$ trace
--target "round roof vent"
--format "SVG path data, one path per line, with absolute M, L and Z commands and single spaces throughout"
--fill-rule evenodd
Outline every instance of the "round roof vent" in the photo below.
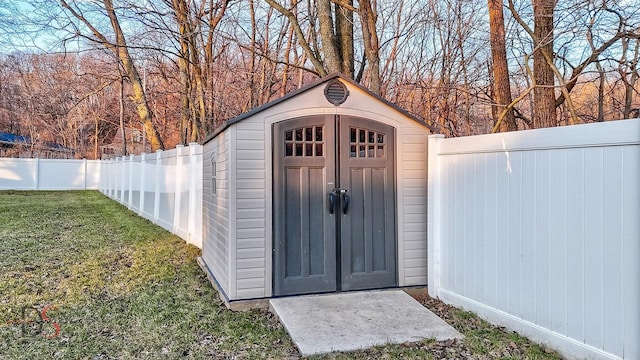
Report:
M 349 94 L 348 90 L 344 84 L 338 80 L 334 79 L 327 84 L 324 91 L 325 96 L 328 101 L 334 105 L 337 106 L 345 102 Z

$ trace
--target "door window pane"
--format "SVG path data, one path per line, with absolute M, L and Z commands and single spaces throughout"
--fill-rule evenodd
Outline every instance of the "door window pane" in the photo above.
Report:
M 323 128 L 321 127 L 316 127 L 315 130 L 315 141 L 322 141 L 323 139 Z
M 317 156 L 323 156 L 323 126 L 313 126 L 284 131 L 285 157 L 300 156 L 310 157 Z
M 385 134 L 380 133 L 366 129 L 354 127 L 349 128 L 350 148 L 350 157 L 367 158 L 385 158 L 385 153 L 384 149 L 385 143 Z

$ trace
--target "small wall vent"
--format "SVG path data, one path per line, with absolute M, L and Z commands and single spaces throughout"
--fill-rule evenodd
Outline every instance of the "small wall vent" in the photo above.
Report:
M 345 102 L 349 94 L 348 90 L 344 84 L 338 80 L 334 79 L 327 84 L 324 91 L 325 97 L 329 102 L 336 106 L 337 106 Z

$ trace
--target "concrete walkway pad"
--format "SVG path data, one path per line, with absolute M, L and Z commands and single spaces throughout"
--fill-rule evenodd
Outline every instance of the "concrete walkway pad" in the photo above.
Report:
M 304 296 L 270 299 L 271 311 L 278 316 L 303 356 L 339 351 L 351 351 L 389 343 L 399 343 L 420 341 L 424 339 L 434 338 L 438 341 L 463 337 L 460 333 L 403 291 L 394 290 L 390 291 L 376 291 Z

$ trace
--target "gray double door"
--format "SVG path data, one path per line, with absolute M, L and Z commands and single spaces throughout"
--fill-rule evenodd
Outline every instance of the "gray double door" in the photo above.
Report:
M 274 296 L 382 288 L 396 286 L 396 247 L 394 161 L 395 137 L 393 128 L 381 123 L 361 118 L 331 115 L 323 115 L 286 120 L 273 126 L 274 169 L 274 246 L 273 251 L 274 281 Z

